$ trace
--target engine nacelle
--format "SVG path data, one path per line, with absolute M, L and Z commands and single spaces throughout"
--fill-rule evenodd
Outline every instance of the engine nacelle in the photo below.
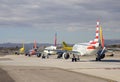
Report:
M 96 62 L 97 61 L 101 61 L 101 58 L 102 60 L 105 56 L 105 51 L 106 53 L 105 47 L 101 49 L 97 52 Z
M 102 54 L 100 57 L 102 60 L 105 56 L 105 54 Z
M 64 52 L 62 56 L 64 60 L 65 59 L 69 59 L 70 58 L 70 54 L 66 52 Z

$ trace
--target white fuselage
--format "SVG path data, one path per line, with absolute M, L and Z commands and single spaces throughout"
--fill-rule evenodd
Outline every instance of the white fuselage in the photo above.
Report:
M 73 47 L 72 51 L 78 52 L 80 54 L 77 54 L 82 56 L 85 55 L 94 55 L 98 52 L 99 48 L 99 43 L 92 45 L 94 44 L 86 43 L 77 43 L 79 44 L 75 44 Z
M 54 50 L 44 50 L 45 55 L 46 54 L 50 54 L 52 55 L 56 54 L 56 51 Z
M 56 48 L 56 46 L 48 46 L 50 47 L 46 47 L 43 52 L 46 54 L 52 54 L 50 55 L 55 54 L 56 54 L 56 50 L 55 52 Z

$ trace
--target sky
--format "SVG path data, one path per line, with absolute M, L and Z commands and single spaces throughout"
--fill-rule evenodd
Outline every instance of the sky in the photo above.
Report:
M 103 30 L 103 34 L 105 39 L 120 39 L 120 0 L 70 0 L 22 0 L 0 0 L 0 43 L 12 42 L 13 43 L 30 43 L 34 41 L 35 40 L 39 43 L 54 43 L 54 36 L 56 32 L 57 34 L 57 43 L 62 43 L 62 41 L 66 41 L 68 43 L 73 43 L 71 44 L 82 42 L 86 42 L 95 38 L 96 22 L 98 20 L 99 20 Z

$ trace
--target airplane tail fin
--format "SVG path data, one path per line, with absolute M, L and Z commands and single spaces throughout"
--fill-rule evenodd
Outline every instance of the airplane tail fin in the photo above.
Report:
M 21 48 L 19 49 L 20 53 L 24 53 L 25 49 L 24 47 L 24 43 L 23 43 Z
M 24 42 L 22 45 L 22 48 L 24 48 Z
M 67 47 L 68 46 L 63 40 L 62 46 L 63 44 L 63 47 Z
M 104 45 L 104 40 L 102 28 L 100 25 L 100 43 L 102 48 L 102 52 L 101 50 L 100 55 L 104 55 L 106 47 Z
M 99 21 L 97 21 L 96 30 L 96 35 L 94 40 L 90 42 L 90 44 L 94 44 L 98 43 L 99 39 Z
M 104 48 L 104 39 L 102 29 L 101 25 L 100 28 L 100 40 L 102 48 Z
M 36 50 L 37 46 L 36 41 L 35 39 L 33 48 L 35 48 Z
M 94 40 L 97 44 L 99 40 L 99 26 L 100 28 L 99 24 L 100 25 L 99 21 L 97 21 L 96 30 L 96 35 Z
M 58 45 L 57 44 L 57 33 L 55 33 L 54 42 L 54 46 Z

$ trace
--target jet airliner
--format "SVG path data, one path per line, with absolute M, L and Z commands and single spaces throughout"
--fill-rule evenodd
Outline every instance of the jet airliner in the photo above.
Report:
M 96 61 L 101 61 L 101 58 L 102 60 L 105 56 L 105 53 L 104 40 L 102 32 L 102 27 L 100 25 L 99 21 L 97 21 L 96 30 L 96 32 L 95 39 L 86 43 L 78 43 L 73 45 L 72 50 L 73 51 L 64 52 L 62 56 L 63 56 L 63 58 L 67 59 L 71 56 L 69 56 L 71 52 L 73 56 L 72 61 L 76 61 L 79 60 L 79 57 L 85 55 L 93 55 L 97 54 Z M 77 54 L 78 57 L 76 57 Z M 100 43 L 99 41 L 100 39 Z

